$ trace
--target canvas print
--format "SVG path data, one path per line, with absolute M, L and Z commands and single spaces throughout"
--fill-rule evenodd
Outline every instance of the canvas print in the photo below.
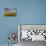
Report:
M 16 16 L 16 8 L 11 9 L 9 8 L 4 8 L 4 16 Z

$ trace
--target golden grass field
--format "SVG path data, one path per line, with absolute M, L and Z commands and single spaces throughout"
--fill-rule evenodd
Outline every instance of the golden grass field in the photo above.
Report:
M 14 11 L 4 11 L 4 16 L 16 16 L 16 12 Z

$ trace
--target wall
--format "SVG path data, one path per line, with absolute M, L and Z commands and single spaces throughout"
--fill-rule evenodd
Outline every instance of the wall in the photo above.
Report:
M 17 32 L 17 24 L 46 24 L 46 0 L 0 0 L 0 44 L 3 43 L 8 43 L 8 41 L 7 37 L 9 33 L 9 32 L 13 31 L 11 32 Z M 3 12 L 4 8 L 7 8 L 5 7 L 11 8 L 15 8 L 13 7 L 17 8 L 17 16 L 15 17 L 7 17 L 3 16 Z
M 4 8 L 7 8 L 7 7 L 12 9 L 12 8 L 16 8 L 16 3 L 15 2 L 17 1 L 15 0 L 15 2 L 10 0 L 0 0 L 0 44 L 5 44 L 5 43 L 8 43 L 8 35 L 10 32 L 16 32 L 17 33 L 17 24 L 18 22 L 17 21 L 18 19 L 17 19 L 17 16 L 16 17 L 5 17 L 5 16 L 3 16 Z M 17 39 L 16 39 L 16 42 L 17 42 Z M 15 4 L 14 4 L 15 3 Z
M 24 24 L 46 24 L 46 19 L 45 21 L 46 17 L 46 0 L 18 0 L 20 1 L 17 0 L 16 3 L 17 12 L 18 16 L 19 20 L 18 18 L 19 23 Z

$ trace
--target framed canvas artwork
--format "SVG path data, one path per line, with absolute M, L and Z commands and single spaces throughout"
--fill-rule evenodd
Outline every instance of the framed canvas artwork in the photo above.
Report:
M 16 16 L 16 8 L 11 9 L 9 8 L 4 8 L 4 16 Z

